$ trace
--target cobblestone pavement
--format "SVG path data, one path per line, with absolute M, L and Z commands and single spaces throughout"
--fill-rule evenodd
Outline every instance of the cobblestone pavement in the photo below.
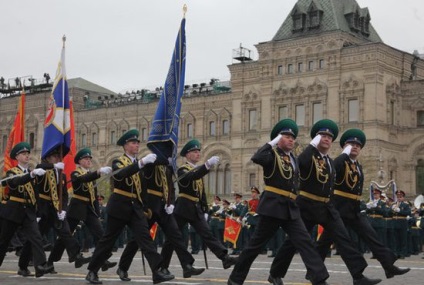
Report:
M 85 266 L 76 270 L 73 265 L 67 262 L 65 255 L 61 262 L 55 263 L 55 268 L 58 274 L 53 275 L 49 274 L 40 278 L 30 277 L 25 278 L 17 275 L 18 264 L 17 266 L 18 257 L 13 253 L 8 253 L 0 270 L 0 285 L 14 285 L 41 284 L 45 285 L 56 284 L 66 285 L 87 284 L 85 277 L 87 271 Z M 378 262 L 374 259 L 370 259 L 370 254 L 365 255 L 369 265 L 365 272 L 368 277 L 379 278 L 384 280 L 379 284 L 390 285 L 418 285 L 424 283 L 424 259 L 422 259 L 422 254 L 413 256 L 396 262 L 396 265 L 400 267 L 410 267 L 411 271 L 403 276 L 398 276 L 391 279 L 386 279 L 383 271 Z M 169 270 L 174 274 L 176 278 L 170 282 L 162 283 L 170 285 L 177 284 L 189 284 L 193 285 L 198 284 L 225 284 L 232 269 L 224 270 L 221 262 L 210 251 L 207 252 L 209 269 L 202 274 L 188 279 L 182 278 L 182 271 L 175 253 Z M 129 277 L 132 278 L 131 282 L 126 282 L 120 281 L 116 274 L 116 267 L 104 272 L 100 271 L 99 276 L 104 285 L 130 285 L 131 283 L 152 284 L 150 272 L 146 261 L 146 267 L 147 275 L 144 275 L 142 267 L 141 254 L 134 261 L 129 273 Z M 336 285 L 353 284 L 351 277 L 348 272 L 346 267 L 339 256 L 334 256 L 326 260 L 326 265 L 330 273 L 329 284 Z M 253 264 L 245 284 L 269 284 L 267 280 L 269 269 L 272 259 L 264 255 L 260 255 Z M 288 274 L 284 280 L 284 285 L 303 285 L 310 284 L 304 278 L 306 272 L 305 267 L 298 254 L 296 255 L 292 263 Z M 203 258 L 203 254 L 194 255 L 196 260 L 195 267 L 204 267 L 205 263 Z M 117 262 L 122 251 L 122 249 L 114 254 L 110 260 Z M 86 256 L 91 253 L 85 253 Z M 31 271 L 35 270 L 31 267 Z

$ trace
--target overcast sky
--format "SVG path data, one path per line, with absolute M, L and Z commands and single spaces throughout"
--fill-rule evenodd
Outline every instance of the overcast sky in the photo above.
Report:
M 130 89 L 152 88 L 163 85 L 168 70 L 175 41 L 182 15 L 183 3 L 187 4 L 186 24 L 187 46 L 186 83 L 208 82 L 211 77 L 229 80 L 230 76 L 227 66 L 232 63 L 232 50 L 239 47 L 240 43 L 253 52 L 253 58 L 258 59 L 254 44 L 271 40 L 297 1 L 291 0 L 91 0 L 2 0 L 0 22 L 0 75 L 6 79 L 31 75 L 35 78 L 42 78 L 45 71 L 54 77 L 62 44 L 61 39 L 63 34 L 67 35 L 66 48 L 66 62 L 68 78 L 82 77 L 116 92 L 122 92 Z M 411 53 L 416 50 L 424 54 L 424 2 L 420 0 L 356 0 L 361 7 L 369 7 L 372 24 L 386 44 Z

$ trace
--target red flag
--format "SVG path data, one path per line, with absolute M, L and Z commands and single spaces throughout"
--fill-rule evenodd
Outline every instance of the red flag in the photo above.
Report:
M 230 218 L 231 217 L 226 217 L 225 222 L 225 227 L 223 240 L 226 241 L 230 242 L 232 243 L 234 248 L 236 248 L 236 244 L 240 233 L 241 231 L 241 224 L 235 220 Z
M 73 102 L 71 98 L 69 102 L 70 114 L 70 130 L 71 140 L 70 149 L 67 155 L 64 157 L 63 162 L 65 164 L 65 168 L 63 172 L 66 176 L 67 181 L 67 186 L 68 192 L 72 192 L 72 184 L 70 180 L 71 176 L 71 173 L 76 169 L 76 165 L 74 161 L 74 160 L 76 153 L 76 139 L 75 134 L 74 117 Z
M 320 225 L 318 225 L 317 232 L 317 236 L 316 240 L 318 241 L 324 230 L 324 228 Z
M 158 227 L 158 225 L 159 224 L 155 223 L 151 226 L 150 231 L 150 235 L 153 241 L 154 240 L 155 240 L 156 235 Z
M 26 92 L 22 91 L 20 98 L 18 102 L 17 111 L 13 126 L 9 134 L 7 144 L 4 153 L 4 160 L 3 177 L 7 171 L 17 165 L 17 161 L 10 157 L 10 153 L 13 147 L 18 143 L 24 141 L 25 116 L 24 112 L 25 110 L 25 93 Z M 3 191 L 3 197 L 7 196 L 8 192 L 6 188 Z

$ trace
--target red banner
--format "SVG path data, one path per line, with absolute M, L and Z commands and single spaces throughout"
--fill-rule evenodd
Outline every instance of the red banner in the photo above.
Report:
M 10 158 L 10 153 L 13 147 L 18 143 L 24 141 L 24 131 L 25 121 L 24 117 L 25 105 L 25 94 L 26 93 L 22 92 L 18 104 L 17 109 L 17 113 L 15 118 L 14 123 L 10 132 L 4 154 L 4 166 L 3 170 L 5 174 L 9 169 L 10 169 L 17 165 L 17 161 Z
M 5 148 L 4 155 L 4 161 L 3 176 L 5 176 L 6 172 L 17 165 L 17 161 L 10 157 L 10 153 L 13 147 L 18 143 L 24 141 L 25 117 L 25 96 L 26 96 L 24 91 L 22 91 L 21 95 L 18 102 L 17 111 L 13 126 L 9 134 L 7 144 Z M 2 193 L 2 197 L 8 196 L 8 190 L 6 186 Z
M 239 235 L 241 231 L 241 224 L 237 221 L 228 217 L 226 217 L 225 222 L 225 227 L 223 240 L 226 241 L 230 242 L 232 243 L 234 248 L 236 248 L 236 244 L 239 237 Z
M 150 233 L 152 240 L 156 240 L 155 239 L 157 231 L 158 225 L 157 223 L 154 223 L 150 229 Z
M 63 172 L 66 176 L 67 182 L 68 180 L 67 187 L 68 192 L 72 192 L 72 184 L 70 180 L 71 176 L 71 173 L 76 169 L 76 165 L 74 161 L 75 156 L 77 151 L 76 150 L 76 139 L 75 132 L 74 117 L 73 102 L 71 98 L 69 102 L 70 112 L 70 130 L 71 140 L 70 149 L 67 155 L 64 157 L 63 162 L 65 165 L 64 171 Z

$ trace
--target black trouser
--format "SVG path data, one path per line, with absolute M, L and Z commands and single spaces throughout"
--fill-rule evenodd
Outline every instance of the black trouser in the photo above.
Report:
M 156 221 L 158 223 L 165 235 L 167 241 L 169 241 L 174 247 L 180 262 L 181 266 L 184 267 L 189 264 L 192 265 L 195 261 L 191 254 L 187 250 L 187 248 L 184 242 L 183 237 L 179 229 L 173 214 L 168 215 L 163 208 L 160 214 L 154 213 L 152 218 L 149 222 L 149 226 L 153 225 Z M 127 272 L 138 249 L 137 244 L 133 237 L 127 244 L 121 256 L 119 264 L 119 268 Z
M 342 220 L 337 211 L 332 204 L 325 204 L 322 202 L 314 202 L 319 203 L 323 205 L 315 204 L 315 210 L 319 209 L 319 214 L 312 212 L 312 210 L 306 207 L 301 207 L 300 212 L 304 223 L 308 232 L 311 232 L 315 225 L 320 224 L 327 231 L 333 241 L 335 242 L 337 249 L 351 274 L 354 279 L 361 277 L 363 272 L 367 266 L 367 263 L 361 253 L 353 246 Z M 274 277 L 285 277 L 292 259 L 296 251 L 293 240 L 289 237 L 280 248 L 271 266 L 270 274 Z
M 188 222 L 201 237 L 204 243 L 220 260 L 224 259 L 228 252 L 226 248 L 222 244 L 212 233 L 206 220 L 198 215 L 193 216 L 191 219 L 187 219 L 179 215 L 175 214 L 175 218 L 177 222 L 180 232 Z M 163 257 L 163 267 L 168 268 L 171 260 L 174 247 L 170 241 L 166 239 L 162 249 L 161 253 Z
M 68 221 L 65 219 L 60 222 L 62 226 L 58 227 L 57 226 L 58 221 L 55 213 L 46 217 L 42 217 L 39 223 L 40 231 L 42 235 L 47 235 L 50 229 L 53 228 L 55 231 L 58 238 L 62 240 L 62 242 L 65 246 L 68 255 L 71 260 L 75 258 L 80 252 L 80 246 L 77 240 L 72 235 Z M 54 262 L 52 254 L 51 253 L 48 259 L 48 262 Z
M 264 246 L 268 241 L 277 231 L 281 226 L 288 235 L 292 241 L 294 248 L 298 250 L 305 265 L 310 273 L 312 282 L 315 283 L 321 282 L 327 279 L 329 275 L 325 266 L 314 246 L 310 237 L 301 219 L 287 220 L 283 220 L 272 217 L 264 216 L 260 216 L 254 234 L 241 253 L 239 259 L 232 272 L 229 278 L 234 282 L 242 284 L 248 275 L 250 267 L 258 255 L 263 250 Z
M 89 211 L 86 217 L 83 221 L 89 230 L 92 235 L 94 239 L 94 244 L 97 244 L 98 240 L 103 236 L 104 232 L 102 225 L 99 219 L 95 213 Z M 65 248 L 65 244 L 61 237 L 59 236 L 55 243 L 53 248 L 50 254 L 49 261 L 50 259 L 55 262 L 60 260 L 63 254 Z M 69 217 L 67 219 L 71 233 L 74 233 L 74 231 L 80 222 L 80 220 Z
M 109 257 L 116 240 L 126 225 L 131 229 L 136 243 L 143 252 L 147 260 L 152 271 L 157 271 L 161 265 L 162 261 L 161 254 L 157 253 L 155 245 L 151 237 L 149 228 L 146 217 L 140 218 L 140 214 L 135 212 L 129 217 L 124 217 L 130 220 L 123 220 L 109 215 L 105 233 L 101 239 L 99 240 L 93 253 L 92 259 L 87 268 L 91 271 L 97 272 Z
M 349 227 L 356 233 L 365 241 L 373 255 L 381 264 L 384 269 L 394 264 L 396 257 L 394 253 L 382 243 L 374 229 L 371 225 L 367 217 L 362 215 L 360 215 L 355 218 L 349 219 L 344 218 L 343 221 L 346 227 Z M 330 235 L 325 229 L 318 242 L 318 250 L 323 260 L 324 260 L 331 245 L 332 240 Z
M 36 220 L 32 220 L 26 217 L 21 225 L 14 222 L 4 219 L 2 222 L 2 227 L 0 235 L 0 266 L 1 266 L 7 251 L 10 241 L 17 230 L 21 226 L 21 231 L 26 235 L 29 246 L 33 253 L 33 258 L 34 266 L 43 265 L 46 261 L 46 256 L 43 247 L 43 241 Z M 21 257 L 18 265 L 25 268 L 29 265 L 26 261 L 21 264 Z

